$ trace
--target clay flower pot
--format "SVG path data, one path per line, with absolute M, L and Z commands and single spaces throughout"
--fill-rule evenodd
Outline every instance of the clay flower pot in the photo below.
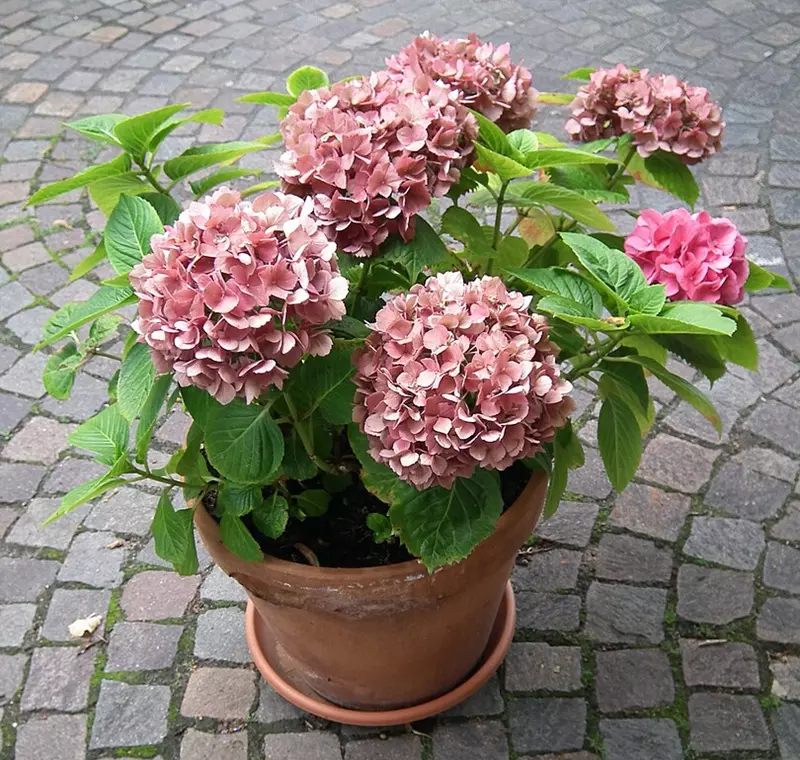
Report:
M 520 496 L 499 520 L 495 532 L 460 563 L 429 572 L 417 561 L 370 568 L 332 568 L 308 566 L 269 557 L 258 563 L 237 558 L 222 545 L 217 523 L 200 504 L 195 509 L 195 522 L 203 542 L 218 565 L 246 588 L 255 612 L 248 610 L 248 642 L 264 676 L 283 695 L 304 709 L 341 722 L 375 723 L 371 719 L 353 720 L 360 713 L 387 716 L 394 722 L 410 722 L 442 710 L 466 698 L 488 679 L 503 659 L 513 633 L 513 597 L 506 589 L 518 549 L 528 539 L 541 514 L 547 483 L 546 475 L 536 473 Z M 491 636 L 494 649 L 489 652 L 489 672 L 483 662 L 481 683 L 459 691 L 486 653 Z M 497 617 L 507 592 L 503 616 Z M 454 691 L 456 699 L 440 699 Z

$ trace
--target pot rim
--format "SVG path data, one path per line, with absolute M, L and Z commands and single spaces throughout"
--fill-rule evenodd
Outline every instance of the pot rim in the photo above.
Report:
M 464 560 L 456 564 L 437 568 L 430 573 L 421 561 L 415 559 L 399 563 L 358 568 L 322 567 L 302 564 L 278 558 L 271 555 L 265 555 L 260 562 L 245 561 L 237 557 L 237 562 L 259 567 L 268 566 L 270 570 L 298 580 L 338 583 L 350 583 L 390 581 L 402 576 L 408 582 L 439 573 L 446 569 L 458 567 Z M 546 487 L 547 481 L 547 474 L 541 471 L 534 471 L 522 492 L 511 506 L 500 516 L 493 532 L 473 549 L 473 553 L 489 544 L 499 533 L 511 530 L 514 524 L 526 516 L 526 505 L 539 489 Z M 193 501 L 194 519 L 219 543 L 221 551 L 231 554 L 222 542 L 218 523 L 213 519 L 200 500 Z

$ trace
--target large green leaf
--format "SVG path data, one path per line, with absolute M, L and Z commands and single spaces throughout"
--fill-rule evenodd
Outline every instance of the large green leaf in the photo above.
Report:
M 428 223 L 419 214 L 415 218 L 415 237 L 406 243 L 398 236 L 391 236 L 381 248 L 381 257 L 385 260 L 398 262 L 407 270 L 411 283 L 415 282 L 420 272 L 426 267 L 435 268 L 449 261 L 446 247 L 439 236 Z
M 82 361 L 82 357 L 75 343 L 70 341 L 48 359 L 42 379 L 46 391 L 55 398 L 61 400 L 68 398 L 74 384 L 77 369 Z
M 661 284 L 654 284 L 636 291 L 629 299 L 629 306 L 632 311 L 644 314 L 657 315 L 662 309 L 666 301 L 665 286 Z
M 488 166 L 502 181 L 506 182 L 518 178 L 526 177 L 532 175 L 532 170 L 528 167 L 513 158 L 494 151 L 480 144 L 475 144 L 478 162 L 482 165 Z
M 69 280 L 71 282 L 81 278 L 101 263 L 106 260 L 106 252 L 102 239 L 93 252 L 80 261 L 71 272 Z
M 243 521 L 239 517 L 227 512 L 222 515 L 220 522 L 220 532 L 223 543 L 227 549 L 245 561 L 260 562 L 263 558 L 263 554 L 258 543 L 253 537 Z
M 535 132 L 528 129 L 519 129 L 508 133 L 507 137 L 509 144 L 523 155 L 528 153 L 537 151 L 539 146 L 539 140 Z
M 150 250 L 150 240 L 153 235 L 163 232 L 164 227 L 155 209 L 146 201 L 137 197 L 122 196 L 109 219 L 104 232 L 104 241 L 109 261 L 116 272 L 122 274 L 130 271 Z
M 566 74 L 562 75 L 562 79 L 570 80 L 589 81 L 592 75 L 596 69 L 592 67 L 582 67 L 574 69 Z
M 327 74 L 321 69 L 308 65 L 299 68 L 292 72 L 288 77 L 286 83 L 287 90 L 293 97 L 298 97 L 303 91 L 317 89 L 328 86 L 329 82 Z
M 122 415 L 130 422 L 137 416 L 144 405 L 153 386 L 155 371 L 152 361 L 150 347 L 144 343 L 136 343 L 130 349 L 121 364 L 117 391 L 118 407 Z
M 648 286 L 641 268 L 621 251 L 610 248 L 594 238 L 582 234 L 561 232 L 561 237 L 573 251 L 582 265 L 602 284 L 606 286 L 612 296 L 616 296 L 626 304 L 636 292 Z
M 171 225 L 179 216 L 182 210 L 179 204 L 170 195 L 162 193 L 144 193 L 140 197 L 148 202 L 153 207 L 157 214 L 163 225 Z
M 219 490 L 216 503 L 225 511 L 240 517 L 253 511 L 263 500 L 261 485 L 252 485 L 246 486 L 229 482 L 224 482 Z
M 673 153 L 659 150 L 644 159 L 644 166 L 660 187 L 686 203 L 693 208 L 699 196 L 699 189 L 696 181 L 690 169 Z
M 289 518 L 288 504 L 285 498 L 275 491 L 259 504 L 251 514 L 252 521 L 257 529 L 267 537 L 275 539 L 279 537 L 284 533 Z
M 469 261 L 484 261 L 497 254 L 477 218 L 464 208 L 452 206 L 445 211 L 442 217 L 442 232 L 449 235 L 465 245 L 465 253 Z
M 580 150 L 547 148 L 526 153 L 525 158 L 525 164 L 531 169 L 565 166 L 612 165 L 620 163 L 615 159 Z
M 295 96 L 272 91 L 251 93 L 237 98 L 238 102 L 254 103 L 264 105 L 270 105 L 280 107 L 288 107 L 294 104 L 297 99 Z
M 171 105 L 130 117 L 118 122 L 113 129 L 114 134 L 120 144 L 138 160 L 142 160 L 148 151 L 151 140 L 161 126 L 175 114 L 187 107 L 189 103 Z
M 317 466 L 310 458 L 295 428 L 291 428 L 285 435 L 284 445 L 285 451 L 282 466 L 283 475 L 290 480 L 308 480 L 314 477 L 318 470 Z
M 106 115 L 90 116 L 73 122 L 65 123 L 64 126 L 100 142 L 104 142 L 119 146 L 119 142 L 114 133 L 114 126 L 127 118 L 124 114 L 106 114 Z
M 89 187 L 89 193 L 94 202 L 106 217 L 110 216 L 122 195 L 135 196 L 151 192 L 153 188 L 150 184 L 143 181 L 133 172 L 128 172 L 108 177 L 92 183 Z
M 98 461 L 112 466 L 126 452 L 129 435 L 129 423 L 120 412 L 116 404 L 105 408 L 96 415 L 83 423 L 69 435 L 68 439 L 71 445 L 87 450 L 95 454 Z
M 200 429 L 205 429 L 210 411 L 217 403 L 213 397 L 203 389 L 190 385 L 180 389 L 184 404 L 191 417 Z
M 262 173 L 260 169 L 231 167 L 227 168 L 211 173 L 196 181 L 190 182 L 190 186 L 195 196 L 202 196 L 210 190 L 219 185 L 227 183 L 231 180 L 244 177 L 257 176 Z
M 635 314 L 630 317 L 630 322 L 649 334 L 689 334 L 732 335 L 736 328 L 736 321 L 724 316 L 718 309 L 707 303 L 685 301 L 669 305 L 663 309 L 660 315 L 655 316 Z
M 173 180 L 178 180 L 205 168 L 219 164 L 228 164 L 251 152 L 262 150 L 266 146 L 257 142 L 230 142 L 199 146 L 188 149 L 178 156 L 165 162 L 163 168 L 166 175 Z
M 614 229 L 613 223 L 594 203 L 577 192 L 551 183 L 531 181 L 510 184 L 509 193 L 506 197 L 505 204 L 523 207 L 534 205 L 548 205 L 560 210 L 577 221 L 600 230 L 610 231 Z
M 489 150 L 500 155 L 511 156 L 515 154 L 515 150 L 506 134 L 494 123 L 478 111 L 471 111 L 478 124 L 478 137 L 481 143 Z
M 68 179 L 52 183 L 40 189 L 27 201 L 26 206 L 38 205 L 77 188 L 84 187 L 98 180 L 121 174 L 128 171 L 131 165 L 130 157 L 125 153 L 108 162 L 94 166 L 77 173 Z
M 756 292 L 771 287 L 786 290 L 792 290 L 792 285 L 782 276 L 766 269 L 748 259 L 749 273 L 744 286 L 745 290 L 749 292 Z
M 149 142 L 149 149 L 151 153 L 155 153 L 166 137 L 182 125 L 188 123 L 200 123 L 218 125 L 222 124 L 225 114 L 223 109 L 215 108 L 198 111 L 188 117 L 176 118 L 170 118 L 153 136 Z
M 360 477 L 365 488 L 382 501 L 390 504 L 397 496 L 409 495 L 413 488 L 399 479 L 395 473 L 387 466 L 376 461 L 369 452 L 369 444 L 366 435 L 360 431 L 357 425 L 351 423 L 348 427 L 348 440 L 352 450 L 362 467 Z
M 64 337 L 85 323 L 92 320 L 100 315 L 137 301 L 131 287 L 118 287 L 104 286 L 99 289 L 85 302 L 68 304 L 50 317 L 43 331 L 43 340 L 34 348 L 37 350 Z
M 726 374 L 727 368 L 714 335 L 696 334 L 656 334 L 652 339 L 696 369 L 703 373 L 710 382 L 714 382 Z
M 602 311 L 602 299 L 600 293 L 580 275 L 562 268 L 541 268 L 537 269 L 506 269 L 508 273 L 525 283 L 538 293 L 545 295 L 559 295 L 581 304 L 589 309 L 590 315 L 599 316 Z
M 625 329 L 630 325 L 624 319 L 619 323 L 600 319 L 587 307 L 580 303 L 563 296 L 555 295 L 547 295 L 536 304 L 536 310 L 551 314 L 571 324 L 587 327 L 591 329 L 606 332 L 614 332 Z
M 355 369 L 351 359 L 351 351 L 346 348 L 334 348 L 328 355 L 308 358 L 292 371 L 285 391 L 293 398 L 299 418 L 307 418 L 317 409 L 326 420 L 332 424 L 348 424 L 352 419 L 353 394 L 356 388 L 350 379 L 354 373 Z
M 172 378 L 172 374 L 165 374 L 159 376 L 152 385 L 144 404 L 141 409 L 135 437 L 136 449 L 136 461 L 141 462 L 146 461 L 147 451 L 156 421 L 170 387 Z
M 269 481 L 279 469 L 284 453 L 284 444 L 280 429 L 270 416 L 268 408 L 256 405 L 248 405 L 237 399 L 227 405 L 215 404 L 210 409 L 205 427 L 205 439 L 206 451 L 210 462 L 223 476 L 241 484 L 263 484 Z
M 608 381 L 605 375 L 601 380 L 601 394 L 603 400 L 598 420 L 597 437 L 599 450 L 609 479 L 617 491 L 623 491 L 637 470 L 642 452 L 642 442 L 640 426 L 635 413 L 623 395 L 619 393 L 617 383 Z
M 749 324 L 743 315 L 737 313 L 735 318 L 737 326 L 735 332 L 730 337 L 718 336 L 714 339 L 723 358 L 727 360 L 752 371 L 758 371 L 758 348 L 754 334 Z
M 158 556 L 171 564 L 180 575 L 191 575 L 197 572 L 198 562 L 192 520 L 193 514 L 192 509 L 174 510 L 169 495 L 169 489 L 165 489 L 160 496 L 151 526 L 155 547 L 155 551 Z
M 483 540 L 493 532 L 504 506 L 497 475 L 478 468 L 470 478 L 458 478 L 449 490 L 438 486 L 419 491 L 413 489 L 404 492 L 403 497 L 394 502 L 389 510 L 389 517 L 396 532 L 410 552 L 421 559 L 429 570 L 462 560 Z
M 319 489 L 310 489 L 300 492 L 295 499 L 297 505 L 307 517 L 319 517 L 325 514 L 328 509 L 330 499 L 329 495 L 326 491 Z

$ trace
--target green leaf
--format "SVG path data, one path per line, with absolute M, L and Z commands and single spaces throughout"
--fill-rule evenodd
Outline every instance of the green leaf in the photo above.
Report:
M 150 250 L 150 240 L 153 235 L 163 232 L 164 227 L 154 208 L 146 201 L 136 197 L 122 196 L 109 219 L 104 232 L 104 241 L 109 261 L 116 272 L 122 274 L 130 271 Z
M 165 162 L 163 167 L 166 175 L 173 180 L 179 180 L 191 174 L 213 165 L 231 163 L 249 153 L 262 150 L 264 145 L 257 142 L 230 142 L 224 143 L 205 145 L 189 148 L 178 156 Z
M 616 382 L 604 383 L 605 375 L 601 380 L 601 394 L 604 398 L 598 420 L 597 436 L 599 449 L 609 479 L 617 491 L 623 491 L 637 470 L 641 458 L 642 448 L 641 431 L 636 415 L 619 391 Z
M 697 302 L 684 301 L 669 305 L 662 310 L 661 314 L 657 316 L 639 315 L 630 315 L 631 323 L 651 334 L 659 334 L 682 333 L 693 334 L 732 335 L 736 328 L 736 321 L 724 316 L 720 311 L 709 304 Z
M 105 464 L 112 465 L 126 452 L 129 435 L 129 423 L 120 412 L 116 404 L 105 408 L 96 415 L 83 423 L 69 435 L 68 440 L 71 445 L 87 450 L 95 454 L 98 461 Z
M 261 533 L 270 538 L 275 539 L 279 538 L 285 531 L 289 516 L 287 500 L 275 491 L 251 513 L 251 518 L 255 526 Z
M 726 373 L 727 369 L 716 341 L 716 335 L 667 334 L 665 335 L 656 335 L 654 339 L 669 351 L 682 359 L 690 365 L 704 374 L 712 384 Z
M 268 191 L 280 186 L 280 181 L 276 180 L 272 180 L 254 184 L 244 189 L 240 192 L 241 197 L 244 198 L 248 197 L 257 193 Z
M 582 265 L 609 291 L 612 296 L 616 296 L 625 303 L 639 290 L 648 286 L 641 268 L 622 252 L 608 247 L 599 241 L 586 235 L 562 232 L 561 237 L 574 252 Z
M 569 470 L 571 442 L 571 438 L 574 434 L 571 429 L 567 433 L 562 433 L 563 428 L 557 432 L 553 445 L 553 453 L 547 491 L 542 516 L 542 520 L 547 520 L 556 513 L 567 485 Z
M 629 356 L 609 358 L 609 361 L 634 363 L 644 367 L 678 395 L 681 399 L 687 402 L 713 424 L 718 433 L 722 434 L 722 422 L 713 404 L 706 395 L 689 382 L 668 370 L 656 361 L 648 357 L 633 355 Z
M 131 117 L 118 122 L 113 129 L 114 134 L 121 145 L 137 159 L 143 159 L 149 148 L 150 142 L 160 127 L 175 114 L 187 107 L 189 103 L 171 105 Z
M 122 361 L 117 393 L 118 397 L 118 407 L 122 415 L 130 422 L 134 420 L 145 403 L 152 388 L 155 374 L 155 369 L 152 362 L 150 347 L 144 343 L 136 343 L 130 350 Z
M 526 166 L 510 157 L 501 154 L 491 150 L 478 143 L 475 146 L 477 157 L 480 164 L 487 166 L 505 182 L 517 178 L 526 177 L 532 175 L 532 170 Z
M 398 236 L 391 236 L 382 247 L 381 255 L 384 260 L 398 262 L 407 270 L 411 283 L 415 282 L 421 271 L 426 267 L 435 268 L 449 261 L 447 250 L 441 239 L 426 220 L 417 214 L 415 218 L 415 234 L 412 240 L 405 242 Z
M 268 482 L 279 469 L 284 453 L 283 437 L 279 428 L 269 414 L 269 408 L 245 404 L 237 399 L 227 405 L 213 404 L 210 410 L 204 431 L 207 456 L 212 465 L 225 477 L 242 484 L 262 484 Z
M 263 500 L 261 485 L 246 486 L 226 481 L 222 485 L 218 493 L 217 502 L 225 512 L 241 517 L 257 508 Z
M 587 308 L 591 315 L 598 316 L 602 313 L 602 299 L 600 293 L 582 277 L 575 273 L 561 268 L 541 268 L 539 269 L 507 269 L 508 273 L 530 286 L 536 292 L 545 295 L 558 295 L 579 303 Z
M 394 472 L 387 466 L 376 461 L 369 452 L 368 439 L 355 424 L 349 424 L 348 429 L 348 439 L 351 449 L 361 465 L 362 469 L 360 474 L 361 480 L 366 489 L 382 501 L 386 503 L 391 503 L 396 495 L 409 491 L 412 487 L 400 480 Z
M 531 181 L 511 184 L 510 191 L 514 194 L 506 197 L 505 204 L 524 207 L 536 204 L 552 206 L 562 211 L 577 221 L 600 230 L 613 230 L 614 226 L 612 222 L 596 205 L 575 191 L 549 183 Z
M 752 371 L 758 371 L 758 349 L 755 337 L 749 324 L 743 315 L 737 313 L 736 318 L 737 327 L 732 336 L 728 337 L 719 336 L 714 339 L 723 358 L 727 360 Z
M 85 302 L 68 304 L 50 317 L 43 331 L 43 340 L 35 347 L 35 351 L 62 338 L 75 330 L 83 324 L 96 318 L 101 315 L 136 301 L 136 297 L 130 287 L 101 287 Z
M 667 351 L 665 347 L 649 336 L 642 334 L 631 334 L 622 341 L 620 345 L 634 349 L 640 355 L 648 357 L 656 361 L 662 365 L 665 365 L 667 360 Z
M 528 153 L 525 157 L 526 166 L 532 169 L 567 166 L 612 165 L 620 164 L 616 159 L 576 149 L 553 149 L 549 148 Z
M 111 215 L 121 196 L 135 196 L 150 192 L 153 187 L 148 183 L 144 183 L 134 172 L 128 172 L 96 181 L 89 186 L 89 193 L 94 202 L 107 218 Z
M 98 180 L 121 174 L 128 171 L 131 165 L 130 156 L 123 154 L 108 162 L 94 166 L 77 173 L 70 178 L 49 184 L 35 192 L 25 205 L 34 206 L 66 193 L 74 189 L 84 187 Z
M 218 125 L 222 124 L 225 115 L 223 110 L 218 108 L 200 110 L 190 116 L 181 118 L 171 118 L 155 133 L 149 143 L 149 151 L 154 154 L 166 137 L 182 125 L 188 123 L 201 123 Z
M 303 92 L 307 90 L 313 90 L 329 86 L 329 80 L 327 74 L 318 68 L 308 65 L 299 68 L 292 72 L 288 77 L 286 83 L 287 91 L 296 98 Z
M 389 516 L 395 531 L 411 553 L 420 558 L 429 570 L 462 560 L 483 540 L 493 532 L 503 509 L 503 500 L 496 474 L 477 468 L 470 478 L 458 478 L 449 490 L 438 486 L 419 491 L 410 489 L 390 507 Z
M 177 572 L 181 575 L 191 575 L 197 572 L 198 562 L 193 527 L 193 510 L 187 509 L 175 511 L 169 496 L 169 489 L 165 489 L 160 496 L 151 526 L 155 547 L 155 552 L 159 557 L 172 564 Z
M 45 389 L 52 397 L 63 401 L 68 398 L 74 384 L 77 370 L 82 360 L 81 355 L 75 343 L 70 341 L 48 359 L 42 378 Z
M 282 466 L 283 473 L 287 479 L 300 481 L 312 479 L 317 473 L 318 467 L 309 457 L 296 430 L 292 427 L 285 435 L 284 441 L 285 451 Z
M 262 173 L 260 169 L 231 167 L 214 172 L 200 179 L 189 183 L 194 195 L 198 197 L 203 195 L 216 186 L 227 183 L 231 180 L 251 176 L 257 176 Z
M 749 292 L 755 292 L 772 287 L 787 290 L 792 290 L 792 286 L 785 278 L 762 267 L 751 260 L 748 259 L 749 271 L 748 277 L 744 286 L 745 290 Z
M 106 259 L 106 252 L 102 239 L 93 252 L 79 262 L 72 271 L 68 282 L 72 282 L 84 276 Z
M 236 98 L 237 102 L 254 103 L 264 105 L 269 105 L 281 107 L 288 107 L 296 103 L 297 97 L 277 92 L 269 91 L 252 93 Z
M 174 464 L 176 473 L 186 478 L 193 483 L 204 482 L 210 482 L 216 478 L 209 471 L 205 456 L 201 450 L 201 446 L 203 442 L 203 432 L 196 424 L 192 424 L 187 432 L 185 447 L 182 454 Z
M 220 532 L 223 543 L 228 550 L 245 561 L 260 562 L 263 558 L 263 554 L 258 543 L 240 518 L 230 513 L 224 512 L 220 521 Z
M 97 346 L 107 341 L 116 335 L 118 326 L 124 320 L 121 316 L 113 313 L 102 315 L 95 320 L 91 326 L 89 333 L 88 344 L 92 346 Z
M 171 374 L 163 374 L 156 378 L 141 409 L 135 437 L 136 451 L 136 459 L 139 463 L 146 461 L 147 451 L 156 421 L 170 387 L 172 378 Z
M 507 137 L 509 144 L 520 153 L 525 154 L 538 150 L 539 142 L 537 135 L 529 129 L 519 129 L 509 133 Z
M 195 386 L 181 387 L 180 391 L 185 406 L 189 414 L 200 429 L 205 430 L 210 411 L 216 402 L 208 392 Z
M 699 189 L 691 171 L 674 153 L 659 150 L 644 159 L 644 166 L 660 187 L 686 203 L 693 208 L 699 196 Z
M 162 193 L 146 193 L 139 196 L 153 207 L 157 214 L 163 225 L 171 225 L 179 216 L 182 210 L 176 201 L 169 195 Z
M 308 357 L 301 365 L 294 368 L 286 385 L 285 392 L 289 394 L 294 402 L 300 419 L 308 418 L 317 408 L 326 420 L 332 424 L 348 424 L 352 419 L 353 394 L 356 388 L 350 379 L 355 372 L 350 349 L 333 348 L 327 356 Z
M 614 332 L 625 329 L 629 326 L 627 320 L 622 320 L 619 324 L 598 318 L 584 305 L 563 296 L 555 295 L 548 295 L 539 300 L 536 306 L 537 311 L 550 313 L 568 323 L 606 332 Z
M 578 469 L 584 466 L 585 462 L 585 454 L 580 440 L 574 432 L 571 420 L 568 419 L 565 424 L 559 431 L 561 438 L 561 445 L 568 469 Z
M 515 151 L 505 133 L 493 122 L 477 111 L 471 110 L 472 115 L 474 116 L 478 124 L 478 138 L 482 144 L 486 146 L 489 150 L 501 155 L 511 156 Z
M 537 101 L 541 103 L 559 105 L 565 105 L 571 103 L 576 96 L 570 93 L 546 92 L 539 92 L 537 96 Z
M 95 140 L 108 143 L 119 146 L 119 142 L 114 133 L 114 128 L 116 124 L 128 118 L 121 114 L 106 114 L 108 115 L 91 116 L 72 122 L 66 123 L 63 125 Z
M 665 285 L 660 284 L 656 284 L 647 286 L 637 291 L 630 296 L 628 304 L 632 311 L 644 314 L 657 315 L 663 308 L 666 301 Z
M 498 246 L 498 250 L 495 252 L 497 263 L 502 266 L 507 266 L 516 267 L 525 263 L 529 255 L 530 251 L 528 244 L 522 238 L 514 236 L 506 236 L 501 238 Z
M 567 80 L 589 81 L 591 76 L 596 69 L 591 67 L 583 67 L 581 68 L 577 68 L 561 76 L 561 78 Z
M 374 541 L 379 544 L 383 543 L 391 539 L 393 534 L 393 530 L 391 522 L 386 515 L 379 513 L 371 513 L 367 515 L 366 522 L 368 527 L 373 534 Z
M 634 409 L 637 416 L 642 418 L 643 424 L 643 430 L 648 430 L 653 420 L 649 418 L 650 400 L 650 394 L 645 375 L 644 368 L 636 363 L 627 363 L 604 360 L 599 365 L 601 370 L 612 379 L 623 389 L 622 393 L 626 396 L 626 400 L 630 400 L 629 405 Z
M 296 502 L 298 507 L 302 510 L 304 514 L 310 517 L 319 517 L 323 515 L 327 512 L 329 503 L 329 496 L 327 492 L 319 489 L 311 489 L 302 492 L 296 496 Z
M 471 262 L 484 262 L 498 253 L 491 247 L 491 241 L 487 238 L 479 221 L 469 212 L 462 207 L 452 206 L 445 211 L 442 217 L 442 232 L 449 235 L 464 244 L 466 257 Z

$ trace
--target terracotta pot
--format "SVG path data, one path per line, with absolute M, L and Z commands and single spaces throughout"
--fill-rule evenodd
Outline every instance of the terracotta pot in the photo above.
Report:
M 268 632 L 264 655 L 307 694 L 316 695 L 336 705 L 356 710 L 392 710 L 425 702 L 449 691 L 470 675 L 487 646 L 518 548 L 528 539 L 541 514 L 547 483 L 546 476 L 535 473 L 519 498 L 499 519 L 496 531 L 459 564 L 438 569 L 430 575 L 418 561 L 371 568 L 319 568 L 268 557 L 259 563 L 245 561 L 230 553 L 222 544 L 217 523 L 201 505 L 195 508 L 195 523 L 205 545 L 219 567 L 245 587 Z

